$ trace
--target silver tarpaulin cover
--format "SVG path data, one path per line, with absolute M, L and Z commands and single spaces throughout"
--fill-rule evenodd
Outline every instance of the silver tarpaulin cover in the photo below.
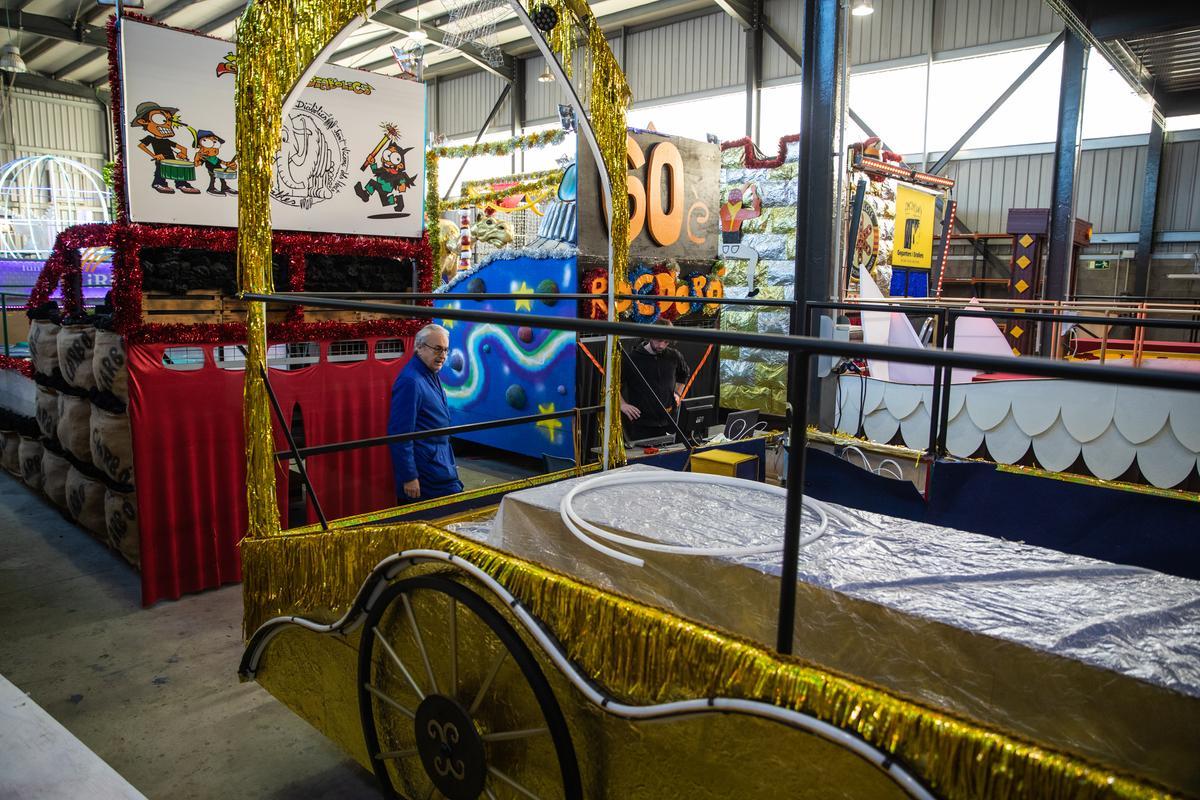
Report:
M 1144 774 L 1168 771 L 1184 786 L 1200 786 L 1200 771 L 1194 758 L 1200 742 L 1200 582 L 1025 545 L 1016 531 L 1006 540 L 829 505 L 827 534 L 800 552 L 795 653 L 826 667 L 867 679 L 936 706 Z M 579 543 L 558 515 L 561 499 L 582 477 L 506 495 L 489 536 L 494 545 L 604 587 L 769 645 L 774 643 L 780 554 L 717 558 L 636 551 L 647 563 L 638 569 Z M 783 541 L 784 498 L 753 489 L 672 483 L 601 488 L 578 496 L 573 506 L 585 520 L 640 539 L 699 547 L 756 545 Z M 821 523 L 806 503 L 802 533 L 807 536 Z M 662 472 L 636 465 L 620 471 Z

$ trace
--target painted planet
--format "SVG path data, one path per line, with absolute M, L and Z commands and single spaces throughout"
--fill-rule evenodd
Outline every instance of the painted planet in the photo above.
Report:
M 506 402 L 513 408 L 519 410 L 525 408 L 527 401 L 526 394 L 524 388 L 516 383 L 508 387 L 505 394 Z
M 537 295 L 553 295 L 558 293 L 559 289 L 558 284 L 553 280 L 548 278 L 541 281 L 536 288 Z M 541 300 L 547 306 L 552 307 L 556 305 L 558 299 L 542 297 Z
M 481 347 L 481 351 L 485 354 L 491 353 L 491 347 L 490 343 L 484 343 Z
M 470 280 L 467 285 L 467 293 L 474 294 L 482 294 L 486 292 L 486 285 L 482 278 L 476 277 Z
M 522 342 L 528 344 L 532 342 L 534 338 L 532 328 L 524 326 L 517 329 L 517 338 Z
M 558 385 L 557 390 L 558 394 L 564 396 L 568 393 L 565 385 Z
M 462 372 L 465 365 L 464 359 L 461 353 L 456 351 L 450 356 L 449 365 L 454 372 Z

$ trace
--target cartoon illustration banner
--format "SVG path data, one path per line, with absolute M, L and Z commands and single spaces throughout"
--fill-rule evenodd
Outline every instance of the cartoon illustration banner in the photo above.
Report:
M 923 190 L 902 184 L 896 188 L 896 211 L 895 228 L 896 238 L 892 262 L 894 266 L 928 268 L 932 266 L 933 239 L 935 220 L 935 195 Z
M 283 121 L 282 145 L 274 163 L 271 214 L 275 229 L 355 234 L 419 237 L 422 230 L 424 183 L 425 88 L 422 84 L 334 66 L 324 66 Z M 236 227 L 238 159 L 235 147 L 234 98 L 237 57 L 232 43 L 126 19 L 120 32 L 125 134 L 124 162 L 131 220 L 146 222 Z

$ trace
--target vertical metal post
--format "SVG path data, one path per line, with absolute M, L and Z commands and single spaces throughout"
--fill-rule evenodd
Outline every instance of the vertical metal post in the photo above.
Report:
M 798 173 L 797 236 L 790 332 L 794 335 L 803 331 L 807 303 L 829 300 L 834 271 L 833 248 L 834 229 L 829 220 L 834 211 L 834 160 L 832 150 L 838 127 L 838 99 L 840 91 L 839 46 L 841 16 L 838 0 L 806 0 L 803 34 L 802 90 Z M 803 495 L 806 430 L 810 413 L 819 409 L 819 385 L 811 380 L 813 361 L 808 353 L 789 355 L 788 390 L 791 415 L 784 542 L 776 648 L 782 654 L 792 653 L 795 617 L 795 591 L 797 578 Z
M 856 243 L 861 221 L 861 213 L 865 198 L 866 180 L 859 180 L 850 209 L 850 218 L 848 228 L 845 261 L 845 280 L 839 280 L 839 287 L 847 286 L 852 275 L 853 261 L 856 250 Z M 860 274 L 859 278 L 860 282 L 862 278 Z
M 802 87 L 798 175 L 797 227 L 794 270 L 794 294 L 790 330 L 793 335 L 802 331 L 804 303 L 830 301 L 834 273 L 833 248 L 834 231 L 829 218 L 835 212 L 833 143 L 836 139 L 838 123 L 838 98 L 840 93 L 839 42 L 841 17 L 837 0 L 806 0 L 803 33 Z M 814 415 L 820 412 L 819 383 L 810 385 L 810 397 L 806 405 Z M 795 373 L 799 359 L 789 358 L 789 388 L 807 379 Z
M 514 138 L 523 132 L 525 121 L 525 59 L 517 57 L 514 61 L 514 76 L 512 85 L 513 89 L 510 95 L 510 128 L 511 134 Z M 513 149 L 511 156 L 511 168 L 514 175 L 524 171 L 523 163 L 524 159 L 524 148 Z M 518 168 L 518 158 L 521 159 L 522 164 Z
M 0 292 L 0 317 L 3 321 L 3 340 L 4 354 L 6 357 L 10 355 L 10 347 L 8 326 L 6 293 Z
M 940 387 L 940 399 L 938 403 L 938 414 L 936 446 L 934 452 L 935 459 L 946 452 L 950 398 L 950 394 L 953 378 L 953 369 L 947 371 Z M 947 347 L 953 347 L 957 316 L 952 308 L 947 311 L 946 339 Z
M 936 461 L 942 394 L 942 384 L 944 379 L 948 384 L 953 370 L 946 370 L 940 365 L 935 367 L 931 391 L 930 426 L 928 451 L 931 457 Z M 942 308 L 938 310 L 936 328 L 933 343 L 937 348 L 951 349 L 952 342 L 945 339 L 947 326 L 948 309 Z
M 788 462 L 786 476 L 787 493 L 786 498 L 784 543 L 780 590 L 776 649 L 782 654 L 791 654 L 793 650 L 799 551 L 801 529 L 807 434 L 808 379 L 812 359 L 809 353 L 790 356 L 797 365 L 796 373 L 802 380 L 789 385 L 790 404 L 793 410 L 788 442 Z
M 1088 46 L 1085 41 L 1069 29 L 1065 36 L 1059 102 L 1057 136 L 1054 157 L 1050 215 L 1050 224 L 1044 300 L 1065 300 L 1070 281 L 1074 243 L 1074 195 L 1081 129 Z M 1044 355 L 1054 350 L 1052 326 L 1042 325 L 1041 351 Z
M 754 0 L 752 15 L 752 26 L 745 31 L 746 43 L 746 136 L 756 143 L 759 139 L 761 118 L 761 96 L 764 34 L 762 0 Z
M 1141 211 L 1141 218 L 1138 242 L 1135 250 L 1133 295 L 1141 297 L 1149 296 L 1149 283 L 1151 264 L 1151 256 L 1156 219 L 1156 205 L 1164 136 L 1163 122 L 1156 112 L 1152 116 L 1151 129 L 1149 135 Z

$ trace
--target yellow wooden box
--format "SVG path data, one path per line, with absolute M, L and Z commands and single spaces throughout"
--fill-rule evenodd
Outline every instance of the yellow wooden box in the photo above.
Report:
M 759 469 L 757 455 L 748 454 L 719 449 L 714 449 L 693 454 L 691 461 L 691 471 L 696 472 L 742 478 L 750 480 L 757 480 Z

